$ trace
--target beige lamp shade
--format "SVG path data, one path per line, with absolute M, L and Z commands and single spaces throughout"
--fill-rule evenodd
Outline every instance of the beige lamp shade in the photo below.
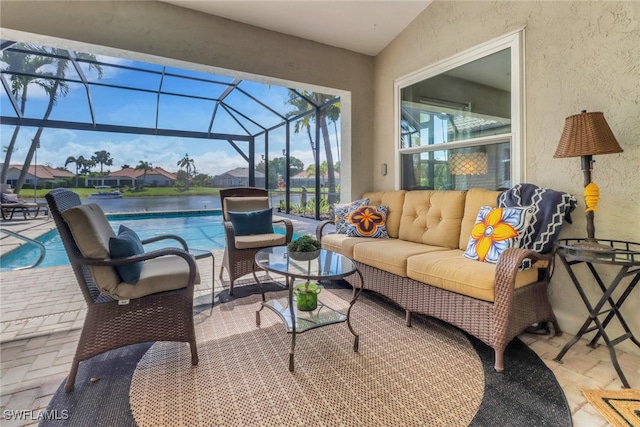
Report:
M 452 175 L 482 175 L 487 173 L 488 166 L 486 153 L 482 152 L 472 152 L 468 153 L 452 153 L 449 160 L 449 164 Z
M 583 111 L 581 114 L 573 115 L 566 118 L 562 135 L 553 158 L 574 157 L 588 155 L 597 155 L 604 154 L 619 153 L 623 151 L 619 145 L 606 121 L 602 112 L 589 112 Z

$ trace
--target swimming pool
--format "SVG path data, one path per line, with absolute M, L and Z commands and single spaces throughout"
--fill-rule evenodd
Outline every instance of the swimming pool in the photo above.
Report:
M 221 211 L 190 211 L 188 212 L 162 212 L 138 214 L 114 214 L 106 215 L 116 233 L 121 224 L 134 229 L 143 240 L 152 237 L 165 234 L 177 234 L 187 241 L 189 248 L 196 249 L 222 249 L 225 245 L 224 229 L 222 225 Z M 53 230 L 41 236 L 37 240 L 43 243 L 46 249 L 46 254 L 44 260 L 37 268 L 41 268 L 68 265 L 68 259 L 57 230 Z M 33 245 L 23 245 L 23 246 L 0 257 L 0 271 L 7 271 L 36 262 L 40 251 Z M 170 242 L 172 246 L 180 246 L 177 242 L 168 241 L 145 245 L 145 252 L 166 247 Z M 276 232 L 284 233 L 284 230 L 274 226 Z

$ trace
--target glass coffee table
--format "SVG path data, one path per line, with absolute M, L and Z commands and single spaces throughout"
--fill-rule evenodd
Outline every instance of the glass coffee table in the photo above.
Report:
M 296 342 L 296 334 L 317 328 L 333 324 L 346 322 L 350 332 L 354 335 L 354 352 L 358 352 L 359 342 L 359 335 L 355 332 L 350 323 L 350 312 L 363 287 L 363 278 L 352 259 L 329 250 L 321 249 L 318 256 L 314 259 L 297 261 L 290 257 L 286 247 L 282 246 L 262 249 L 256 254 L 253 274 L 262 294 L 262 303 L 260 308 L 256 313 L 256 324 L 260 327 L 260 313 L 264 307 L 271 309 L 282 319 L 288 333 L 292 335 L 291 347 L 289 357 L 289 371 L 294 372 L 294 354 Z M 347 310 L 336 310 L 322 302 L 322 292 L 318 298 L 317 307 L 310 311 L 302 311 L 297 308 L 294 292 L 294 283 L 296 279 L 302 279 L 306 281 L 316 281 L 338 279 L 346 277 L 356 273 L 360 279 L 360 288 L 355 288 Z M 285 276 L 285 285 L 288 290 L 288 295 L 276 298 L 267 298 L 261 283 L 256 274 L 255 267 Z

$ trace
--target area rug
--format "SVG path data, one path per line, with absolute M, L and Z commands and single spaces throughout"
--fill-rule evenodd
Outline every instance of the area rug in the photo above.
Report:
M 254 286 L 237 287 L 235 299 L 222 292 L 213 310 L 203 303 L 195 310 L 200 365 L 191 368 L 188 345 L 177 343 L 144 344 L 114 351 L 81 364 L 74 393 L 65 393 L 60 386 L 47 410 L 67 410 L 69 418 L 63 421 L 44 421 L 40 425 L 234 425 L 413 425 L 480 426 L 500 425 L 555 426 L 571 425 L 571 416 L 564 396 L 552 373 L 536 355 L 516 338 L 506 351 L 507 371 L 501 374 L 493 372 L 493 350 L 448 324 L 417 315 L 411 328 L 404 326 L 404 312 L 377 295 L 364 293 L 352 309 L 352 326 L 360 335 L 359 353 L 353 352 L 353 337 L 344 323 L 311 330 L 297 336 L 294 373 L 288 372 L 288 356 L 291 340 L 277 316 L 264 308 L 261 327 L 255 325 L 255 313 L 261 299 Z M 346 307 L 351 291 L 339 285 L 323 290 L 322 296 L 335 308 Z M 93 384 L 88 379 L 95 374 L 101 379 Z
M 614 427 L 640 427 L 640 390 L 628 389 L 620 390 L 582 390 L 583 394 L 590 404 Z

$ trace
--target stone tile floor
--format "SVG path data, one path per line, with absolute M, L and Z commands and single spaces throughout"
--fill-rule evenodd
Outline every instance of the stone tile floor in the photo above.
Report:
M 85 305 L 70 267 L 53 267 L 0 273 L 0 423 L 4 426 L 18 426 L 37 425 L 38 411 L 45 410 L 51 398 L 68 374 L 85 314 Z M 576 427 L 603 427 L 609 425 L 580 393 L 583 388 L 618 389 L 622 386 L 611 363 L 607 349 L 601 346 L 595 349 L 588 348 L 586 339 L 578 343 L 564 356 L 562 364 L 553 360 L 562 346 L 573 337 L 567 333 L 559 337 L 525 334 L 519 338 L 534 350 L 554 373 L 566 395 Z M 209 259 L 198 260 L 202 281 L 195 291 L 196 297 L 223 290 L 229 283 L 216 277 L 220 267 L 223 250 L 214 251 L 215 277 Z M 53 227 L 53 221 L 42 219 L 2 221 L 2 227 L 34 237 Z M 640 389 L 640 356 L 618 351 L 618 360 L 633 388 Z M 0 253 L 4 253 L 19 243 L 3 233 L 0 237 Z M 314 223 L 296 221 L 296 231 L 305 226 L 307 231 L 313 232 Z M 20 420 L 12 419 L 11 411 L 24 411 Z

